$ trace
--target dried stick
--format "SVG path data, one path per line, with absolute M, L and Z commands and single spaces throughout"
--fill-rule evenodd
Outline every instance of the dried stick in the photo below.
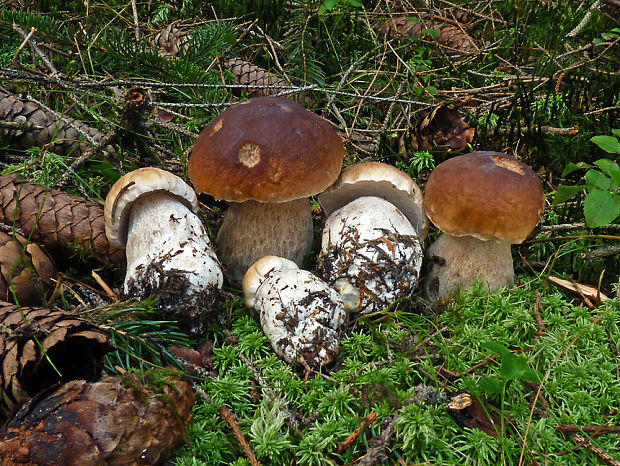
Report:
M 589 439 L 579 434 L 573 434 L 572 438 L 582 446 L 596 455 L 605 463 L 614 466 L 620 466 L 620 461 L 618 461 L 599 447 L 591 442 Z
M 620 244 L 612 245 L 589 250 L 582 254 L 583 259 L 587 261 L 591 261 L 615 255 L 620 254 Z
M 596 435 L 611 433 L 620 433 L 620 425 L 609 426 L 607 425 L 596 425 L 580 426 L 569 424 L 563 424 L 555 427 L 556 430 L 566 433 L 590 433 Z
M 357 428 L 343 441 L 338 443 L 337 449 L 337 453 L 340 454 L 347 450 L 357 439 L 362 431 L 371 424 L 377 419 L 378 415 L 375 411 L 371 411 L 367 417 L 363 419 L 361 425 Z
M 235 415 L 229 408 L 222 404 L 218 410 L 221 417 L 225 420 L 232 430 L 235 437 L 241 446 L 244 453 L 252 466 L 261 466 L 257 459 L 249 444 L 243 435 L 236 421 Z
M 16 67 L 18 63 L 18 60 L 19 56 L 32 36 L 36 31 L 36 28 L 32 27 L 29 33 L 25 37 L 15 54 L 12 60 L 12 65 Z
M 25 31 L 18 25 L 14 23 L 13 25 L 13 29 L 22 36 L 25 40 L 29 42 L 34 50 L 39 56 L 43 61 L 52 73 L 54 75 L 58 75 L 59 73 L 58 71 L 32 38 L 33 31 L 37 32 L 35 28 L 31 28 L 30 34 L 27 35 Z
M 587 25 L 590 21 L 592 17 L 592 11 L 597 10 L 601 7 L 601 0 L 596 0 L 590 7 L 588 11 L 578 25 L 565 36 L 567 38 L 575 38 Z
M 136 2 L 135 0 L 131 0 L 133 15 L 135 26 L 135 34 L 136 42 L 139 42 L 140 38 L 140 32 L 139 21 Z

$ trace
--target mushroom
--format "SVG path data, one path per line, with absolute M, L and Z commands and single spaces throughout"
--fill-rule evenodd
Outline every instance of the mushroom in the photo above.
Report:
M 124 284 L 124 292 L 129 295 L 139 297 L 159 296 L 161 305 L 171 320 L 177 320 L 193 333 L 201 333 L 208 311 L 214 309 L 218 293 L 224 283 L 220 264 L 211 246 L 208 236 L 200 219 L 195 213 L 198 207 L 196 193 L 181 178 L 158 168 L 148 167 L 136 170 L 120 178 L 112 187 L 106 199 L 104 210 L 106 234 L 110 243 L 126 249 L 127 269 Z
M 406 174 L 391 166 L 376 161 L 349 166 L 344 170 L 336 183 L 318 197 L 323 208 L 329 216 L 324 227 L 321 250 L 318 259 L 317 274 L 340 293 L 347 311 L 366 314 L 380 310 L 400 298 L 410 296 L 418 281 L 422 260 L 421 243 L 429 229 L 423 205 L 423 195 L 418 185 Z
M 275 352 L 288 363 L 294 363 L 300 360 L 312 367 L 319 367 L 332 361 L 339 352 L 339 330 L 346 316 L 343 303 L 337 293 L 324 282 L 308 271 L 299 269 L 293 261 L 275 256 L 266 256 L 254 263 L 243 276 L 243 288 L 246 306 L 254 308 L 259 312 L 262 327 Z
M 343 145 L 336 131 L 327 121 L 307 110 L 295 102 L 284 98 L 258 97 L 240 103 L 226 110 L 203 129 L 194 147 L 188 163 L 189 177 L 197 191 L 231 203 L 225 215 L 216 240 L 219 255 L 233 281 L 240 281 L 250 265 L 263 256 L 274 255 L 285 257 L 300 265 L 304 257 L 311 249 L 314 234 L 310 204 L 308 197 L 322 191 L 335 181 L 341 169 L 344 155 Z
M 513 262 L 510 247 L 525 240 L 537 224 L 544 209 L 544 196 L 541 183 L 536 174 L 529 166 L 503 153 L 483 151 L 454 157 L 438 165 L 427 180 L 424 200 L 427 212 L 432 223 L 444 232 L 428 249 L 429 271 L 424 282 L 424 292 L 430 300 L 444 301 L 454 298 L 461 289 L 467 289 L 474 281 L 481 280 L 491 292 L 514 282 Z

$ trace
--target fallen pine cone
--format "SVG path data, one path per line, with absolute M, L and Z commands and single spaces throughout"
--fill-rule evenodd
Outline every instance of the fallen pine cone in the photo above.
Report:
M 12 175 L 0 175 L 0 223 L 14 225 L 33 240 L 44 245 L 51 254 L 62 251 L 63 248 L 77 246 L 94 253 L 96 259 L 105 264 L 118 264 L 124 262 L 125 254 L 124 250 L 111 246 L 106 237 L 102 206 L 58 190 L 47 190 L 43 186 L 27 183 Z
M 111 348 L 106 335 L 94 324 L 81 318 L 65 312 L 36 307 L 21 307 L 0 301 L 0 382 L 1 408 L 5 412 L 26 401 L 41 391 L 57 383 L 78 379 L 96 380 L 101 374 L 103 366 L 103 357 Z
M 459 54 L 474 53 L 478 51 L 474 41 L 463 29 L 443 22 L 423 21 L 414 21 L 402 16 L 391 18 L 380 28 L 380 33 L 391 38 L 400 36 L 421 37 L 424 29 L 429 29 L 437 31 L 438 35 L 430 35 L 424 36 L 429 40 L 435 41 L 441 46 L 446 48 L 452 53 Z
M 109 377 L 99 382 L 87 382 L 83 380 L 74 380 L 40 395 L 23 406 L 8 423 L 0 444 L 0 463 L 6 466 L 21 464 L 104 465 L 147 465 L 161 464 L 184 439 L 185 425 L 190 419 L 194 396 L 189 384 L 173 377 L 169 377 L 155 389 L 146 387 L 136 380 Z
M 38 245 L 29 241 L 17 233 L 11 235 L 0 231 L 0 299 L 9 302 L 15 302 L 15 297 L 20 305 L 31 306 L 44 304 L 46 295 L 53 290 L 56 276 L 56 268 L 50 256 Z
M 41 147 L 52 142 L 49 150 L 62 155 L 70 153 L 76 156 L 87 149 L 91 144 L 97 144 L 104 139 L 105 134 L 81 121 L 73 120 L 70 124 L 59 119 L 57 115 L 30 100 L 21 98 L 0 90 L 0 121 L 16 124 L 14 128 L 0 128 L 0 134 L 14 147 L 18 149 L 25 149 L 36 146 Z M 91 142 L 84 141 L 85 137 L 84 132 Z

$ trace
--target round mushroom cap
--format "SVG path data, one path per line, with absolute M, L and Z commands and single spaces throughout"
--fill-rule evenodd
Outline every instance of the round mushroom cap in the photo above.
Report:
M 535 172 L 529 166 L 503 153 L 482 151 L 454 157 L 438 165 L 431 174 L 426 184 L 424 200 L 427 214 L 432 222 L 445 233 L 455 236 L 472 236 L 482 240 L 498 240 L 513 243 L 519 243 L 526 239 L 539 221 L 544 208 L 544 195 L 541 182 Z
M 195 213 L 198 209 L 198 203 L 195 191 L 179 177 L 167 171 L 153 167 L 146 167 L 138 169 L 123 176 L 114 184 L 107 195 L 104 207 L 104 215 L 106 234 L 110 243 L 118 247 L 125 247 L 127 240 L 128 225 L 131 208 L 136 200 L 154 193 L 168 192 L 172 196 L 179 200 Z
M 295 270 L 299 268 L 295 262 L 279 256 L 265 256 L 257 261 L 248 269 L 243 278 L 242 283 L 242 288 L 244 292 L 245 303 L 248 308 L 252 308 L 255 304 L 256 292 L 259 287 L 265 279 L 267 275 L 274 271 L 287 270 Z
M 424 206 L 424 197 L 422 191 L 416 182 L 407 174 L 390 165 L 379 162 L 365 162 L 348 166 L 342 172 L 334 184 L 317 196 L 320 203 L 327 216 L 350 202 L 361 197 L 371 196 L 385 199 L 396 207 L 405 215 L 423 241 L 428 232 L 429 224 Z
M 327 121 L 307 110 L 294 101 L 283 98 L 259 97 L 246 100 L 227 109 L 203 129 L 192 151 L 188 165 L 188 174 L 197 192 L 206 192 L 217 199 L 238 202 L 253 200 L 264 202 L 283 202 L 313 195 L 322 191 L 335 181 L 341 169 L 344 156 L 343 144 L 337 132 Z

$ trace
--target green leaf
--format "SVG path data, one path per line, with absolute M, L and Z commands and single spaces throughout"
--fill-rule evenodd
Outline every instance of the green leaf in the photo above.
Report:
M 571 173 L 580 169 L 587 168 L 591 168 L 591 165 L 588 164 L 583 162 L 578 162 L 577 164 L 570 162 L 564 170 L 561 175 L 561 177 L 564 177 Z
M 607 159 L 600 159 L 594 163 L 604 172 L 612 178 L 612 182 L 616 185 L 611 188 L 616 190 L 620 185 L 620 167 L 617 162 Z
M 478 385 L 480 389 L 488 393 L 501 393 L 502 391 L 503 385 L 501 381 L 495 378 L 489 377 L 483 377 L 478 381 Z
M 427 86 L 426 89 L 426 91 L 430 93 L 431 95 L 435 95 L 438 94 L 438 89 L 436 87 L 432 86 Z
M 437 30 L 431 29 L 426 29 L 422 31 L 422 34 L 427 34 L 433 36 L 439 36 L 439 32 Z
M 348 0 L 348 2 L 351 6 L 356 7 L 360 7 L 362 6 L 362 2 L 358 0 Z
M 558 188 L 555 194 L 552 205 L 554 206 L 567 201 L 581 192 L 582 190 L 587 188 L 587 186 L 583 185 L 570 186 L 562 185 L 558 187 Z
M 620 153 L 620 141 L 616 138 L 612 136 L 604 135 L 599 135 L 591 138 L 590 140 L 596 144 L 602 149 L 609 153 Z
M 512 354 L 508 348 L 501 344 L 496 342 L 490 341 L 480 343 L 482 347 L 489 350 L 496 354 L 500 355 L 503 358 L 507 356 L 511 356 Z
M 501 377 L 507 380 L 523 380 L 535 383 L 539 382 L 539 378 L 536 372 L 528 366 L 528 362 L 526 358 L 511 353 L 508 357 L 502 357 L 500 372 Z
M 608 190 L 593 188 L 588 194 L 584 201 L 584 209 L 585 219 L 588 226 L 593 228 L 598 227 L 612 223 L 620 214 L 620 195 L 613 193 Z
M 614 135 L 618 137 L 620 137 L 620 129 L 613 129 L 611 130 Z
M 590 170 L 586 173 L 585 177 L 587 184 L 592 187 L 597 187 L 604 190 L 611 190 L 611 186 L 612 184 L 611 180 L 608 176 L 601 172 L 597 170 Z

